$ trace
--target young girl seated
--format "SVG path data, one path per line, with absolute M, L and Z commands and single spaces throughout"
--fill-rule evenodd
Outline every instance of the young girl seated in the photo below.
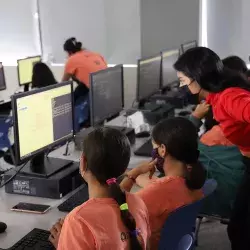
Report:
M 57 248 L 57 240 L 59 237 L 58 250 L 75 249 L 73 250 L 88 249 L 130 249 L 135 250 L 147 248 L 147 242 L 150 235 L 149 221 L 147 209 L 145 205 L 138 195 L 123 192 L 115 180 L 124 173 L 128 166 L 130 159 L 130 144 L 126 136 L 121 132 L 117 130 L 109 128 L 101 128 L 95 130 L 87 136 L 83 143 L 84 151 L 80 160 L 80 172 L 84 180 L 88 183 L 89 193 L 89 200 L 75 209 L 68 215 L 64 221 L 61 229 L 60 223 L 52 228 L 50 240 Z
M 156 179 L 149 184 L 137 193 L 138 196 L 142 198 L 148 208 L 150 224 L 152 235 L 150 241 L 150 245 L 151 249 L 157 249 L 160 237 L 161 230 L 169 214 L 180 207 L 193 202 L 202 198 L 203 195 L 201 189 L 204 184 L 206 176 L 206 173 L 203 167 L 198 161 L 199 154 L 198 147 L 198 139 L 197 130 L 189 120 L 178 117 L 180 118 L 175 118 L 164 120 L 155 126 L 152 133 L 152 142 L 154 146 L 154 150 L 157 157 L 157 162 L 158 168 L 162 168 L 166 176 L 164 177 Z M 129 191 L 133 185 L 135 180 L 139 175 L 147 173 L 153 174 L 155 168 L 154 164 L 146 163 L 128 172 L 120 186 L 127 191 Z

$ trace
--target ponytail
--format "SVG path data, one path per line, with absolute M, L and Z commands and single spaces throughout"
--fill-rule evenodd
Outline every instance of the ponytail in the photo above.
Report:
M 69 53 L 73 53 L 73 54 L 82 50 L 82 43 L 77 41 L 76 38 L 73 37 L 67 40 L 66 41 L 64 44 L 64 50 L 68 52 Z
M 114 181 L 110 182 L 112 183 L 108 183 L 109 179 L 107 182 L 109 186 L 109 189 L 111 197 L 117 202 L 120 208 L 121 216 L 123 222 L 126 227 L 129 231 L 130 239 L 130 249 L 133 250 L 139 250 L 143 249 L 138 239 L 138 232 L 136 228 L 136 222 L 132 215 L 127 208 L 126 195 L 121 189 L 120 186 Z M 123 205 L 125 207 L 120 207 Z
M 187 165 L 187 170 L 185 179 L 186 181 L 186 185 L 189 189 L 194 190 L 201 189 L 203 186 L 205 182 L 206 178 L 206 171 L 202 164 L 198 161 L 196 163 L 190 164 Z

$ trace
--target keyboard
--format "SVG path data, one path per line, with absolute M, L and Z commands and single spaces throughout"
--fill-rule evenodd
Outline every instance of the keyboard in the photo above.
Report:
M 134 152 L 135 155 L 138 156 L 151 157 L 152 155 L 153 146 L 152 145 L 151 139 L 150 139 Z
M 88 190 L 88 186 L 85 184 L 83 185 L 82 185 L 78 191 L 61 204 L 58 206 L 58 210 L 62 212 L 70 212 L 76 207 L 82 204 L 88 200 L 89 198 Z
M 11 250 L 53 250 L 55 249 L 48 239 L 50 235 L 50 232 L 45 230 L 35 228 L 25 236 L 13 246 L 10 248 L 8 249 Z

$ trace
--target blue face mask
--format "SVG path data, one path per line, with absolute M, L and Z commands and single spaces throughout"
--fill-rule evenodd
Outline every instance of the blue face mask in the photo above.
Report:
M 163 167 L 164 163 L 164 158 L 161 157 L 158 152 L 158 148 L 154 148 L 156 149 L 153 149 L 152 154 L 151 153 L 152 157 L 153 160 L 157 159 L 156 168 L 157 168 L 159 172 L 164 173 Z

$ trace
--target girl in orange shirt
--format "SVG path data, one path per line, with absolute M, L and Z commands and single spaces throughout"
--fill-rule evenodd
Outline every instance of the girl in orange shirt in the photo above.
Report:
M 162 168 L 166 176 L 164 177 L 156 179 L 149 184 L 136 194 L 143 199 L 148 209 L 150 224 L 152 235 L 150 241 L 150 245 L 151 249 L 157 249 L 160 237 L 161 230 L 169 214 L 180 207 L 200 199 L 203 195 L 201 189 L 204 184 L 206 177 L 206 173 L 203 167 L 198 160 L 199 155 L 198 146 L 198 137 L 197 130 L 189 120 L 179 117 L 180 118 L 175 118 L 164 120 L 155 126 L 152 133 L 152 140 L 154 151 L 157 156 L 157 167 Z M 145 163 L 127 173 L 126 177 L 121 184 L 121 187 L 130 192 L 136 178 L 140 175 L 150 172 L 151 177 L 155 170 L 154 165 Z
M 115 180 L 124 173 L 128 166 L 130 159 L 130 144 L 126 136 L 121 132 L 117 130 L 109 128 L 101 128 L 95 130 L 87 136 L 83 144 L 84 151 L 80 161 L 80 172 L 84 180 L 88 183 L 89 193 L 89 200 L 69 213 L 66 219 L 52 228 L 50 240 L 58 250 L 79 250 L 96 249 L 109 250 L 111 249 L 138 250 L 147 248 L 147 242 L 150 235 L 148 212 L 146 207 L 142 200 L 136 195 L 123 192 Z M 60 242 L 57 243 L 58 237 Z

